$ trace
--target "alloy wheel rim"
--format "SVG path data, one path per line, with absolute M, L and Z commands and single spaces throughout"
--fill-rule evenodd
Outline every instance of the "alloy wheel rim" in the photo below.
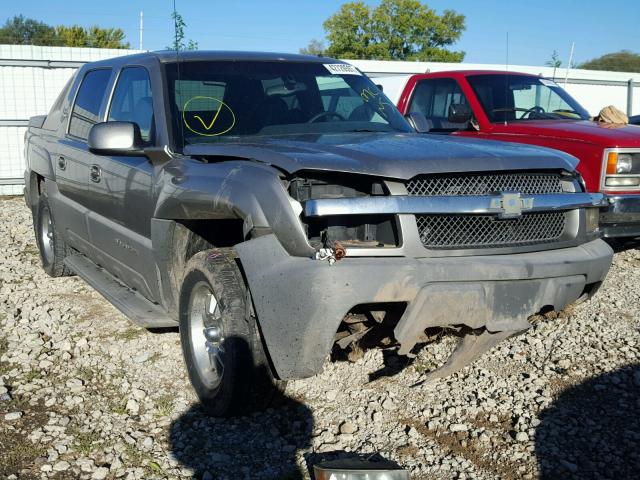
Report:
M 52 264 L 54 252 L 54 241 L 52 220 L 49 208 L 44 208 L 41 213 L 40 230 L 40 238 L 43 256 L 46 264 Z
M 188 314 L 189 318 L 189 335 L 195 363 L 196 370 L 201 381 L 207 388 L 214 389 L 219 386 L 224 374 L 224 355 L 222 321 L 218 299 L 214 295 L 208 283 L 201 281 L 194 286 L 190 297 Z

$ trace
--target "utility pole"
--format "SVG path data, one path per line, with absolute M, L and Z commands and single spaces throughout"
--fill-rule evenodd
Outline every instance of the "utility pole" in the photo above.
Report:
M 143 50 L 143 31 L 144 27 L 143 18 L 143 11 L 140 11 L 139 20 L 139 50 Z
M 569 71 L 572 65 L 572 63 L 574 52 L 575 42 L 572 42 L 569 59 L 567 66 L 564 83 L 564 88 L 566 89 L 569 73 Z

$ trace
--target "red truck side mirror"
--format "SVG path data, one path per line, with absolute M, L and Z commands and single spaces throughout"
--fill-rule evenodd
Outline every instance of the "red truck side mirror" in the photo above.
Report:
M 450 104 L 448 111 L 448 121 L 454 123 L 467 123 L 471 120 L 472 116 L 472 111 L 470 106 L 466 104 Z

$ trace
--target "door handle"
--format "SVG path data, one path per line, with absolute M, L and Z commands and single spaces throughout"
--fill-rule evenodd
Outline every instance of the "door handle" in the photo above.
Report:
M 90 177 L 91 181 L 96 182 L 100 182 L 101 176 L 101 170 L 99 166 L 97 165 L 91 165 L 90 170 Z
M 58 166 L 60 170 L 65 170 L 66 168 L 67 163 L 65 158 L 61 156 L 58 159 Z

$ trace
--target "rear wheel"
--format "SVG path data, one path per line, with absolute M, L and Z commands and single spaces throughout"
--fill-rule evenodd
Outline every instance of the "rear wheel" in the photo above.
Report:
M 204 408 L 212 415 L 223 416 L 247 413 L 265 408 L 271 404 L 285 383 L 278 381 L 272 376 L 253 311 L 250 296 L 231 251 L 213 249 L 197 253 L 188 262 L 180 296 L 180 333 L 182 347 L 189 378 Z
M 34 226 L 36 239 L 43 268 L 49 276 L 56 277 L 70 275 L 71 271 L 64 265 L 64 260 L 70 253 L 70 249 L 63 239 L 58 230 L 56 224 L 46 193 L 43 193 L 39 198 L 34 214 Z

